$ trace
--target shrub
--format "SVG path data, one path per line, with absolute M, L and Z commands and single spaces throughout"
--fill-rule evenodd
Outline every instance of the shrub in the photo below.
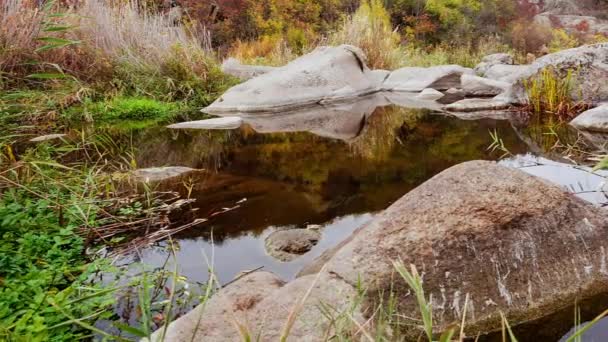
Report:
M 566 30 L 562 29 L 554 29 L 552 33 L 552 39 L 550 42 L 548 47 L 551 52 L 555 52 L 560 51 L 566 49 L 575 48 L 581 44 L 577 38 L 569 34 Z
M 511 43 L 513 47 L 526 53 L 535 53 L 541 50 L 542 46 L 547 46 L 553 38 L 553 33 L 551 27 L 545 25 L 532 22 L 531 21 L 522 19 L 517 21 L 514 23 L 510 33 Z
M 393 69 L 398 67 L 402 64 L 403 52 L 400 46 L 400 36 L 392 27 L 389 14 L 385 8 L 381 0 L 363 0 L 358 10 L 346 20 L 341 29 L 336 32 L 329 37 L 329 42 L 333 45 L 348 44 L 356 46 L 362 49 L 367 56 L 368 64 L 372 69 Z

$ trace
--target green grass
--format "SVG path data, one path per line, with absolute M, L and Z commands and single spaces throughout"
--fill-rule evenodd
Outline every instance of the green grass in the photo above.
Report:
M 167 121 L 177 114 L 179 107 L 177 104 L 158 101 L 153 99 L 140 97 L 118 97 L 106 102 L 98 102 L 88 106 L 85 105 L 85 111 L 96 121 L 108 121 L 112 122 L 123 121 L 138 121 L 142 120 Z

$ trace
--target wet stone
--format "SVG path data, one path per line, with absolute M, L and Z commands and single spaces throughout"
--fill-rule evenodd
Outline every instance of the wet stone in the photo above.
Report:
M 154 167 L 152 168 L 141 169 L 134 171 L 134 176 L 139 180 L 147 183 L 150 182 L 161 182 L 171 180 L 176 178 L 181 177 L 196 171 L 196 170 L 191 168 L 185 167 Z
M 308 252 L 319 242 L 321 235 L 317 230 L 309 229 L 292 229 L 288 230 L 282 230 L 274 232 L 266 238 L 265 245 L 267 253 L 276 259 L 285 262 L 291 261 Z

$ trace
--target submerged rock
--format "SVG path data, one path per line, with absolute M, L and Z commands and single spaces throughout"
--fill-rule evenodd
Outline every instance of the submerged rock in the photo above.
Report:
M 242 80 L 248 80 L 255 77 L 274 71 L 276 67 L 267 66 L 249 65 L 245 65 L 240 63 L 237 59 L 233 58 L 228 58 L 222 65 L 222 71 L 227 74 L 238 78 Z
M 468 336 L 473 336 L 501 329 L 500 312 L 504 312 L 512 325 L 543 317 L 574 303 L 577 297 L 583 299 L 608 290 L 608 274 L 605 248 L 608 235 L 608 222 L 604 212 L 556 187 L 520 171 L 499 166 L 491 162 L 476 161 L 458 165 L 436 176 L 405 196 L 337 248 L 303 271 L 302 276 L 319 270 L 325 261 L 324 272 L 336 275 L 353 286 L 361 281 L 368 292 L 369 306 L 379 294 L 396 294 L 400 312 L 418 312 L 417 304 L 403 281 L 395 279 L 393 261 L 402 259 L 406 265 L 413 264 L 424 273 L 424 291 L 437 301 L 434 306 L 434 321 L 437 333 L 466 316 Z M 464 301 L 469 296 L 468 310 L 464 313 Z M 414 337 L 420 332 L 411 332 Z
M 187 167 L 175 166 L 171 167 L 157 167 L 134 170 L 133 175 L 139 180 L 147 183 L 150 182 L 161 182 L 174 179 L 180 177 L 184 176 L 197 171 L 197 170 Z
M 301 229 L 291 229 L 285 230 L 275 231 L 266 238 L 265 242 L 265 246 L 267 253 L 276 259 L 285 262 L 289 262 L 306 253 L 312 249 L 317 244 L 321 238 L 321 234 L 317 230 Z
M 495 96 L 501 94 L 509 88 L 510 84 L 506 82 L 494 80 L 473 75 L 463 74 L 461 78 L 461 86 L 463 90 L 467 96 Z
M 473 98 L 461 100 L 445 106 L 444 109 L 448 111 L 459 112 L 473 112 L 477 111 L 498 110 L 506 109 L 510 107 L 510 104 L 504 101 L 490 98 L 491 99 L 483 98 Z
M 187 122 L 180 123 L 167 126 L 168 128 L 173 129 L 195 129 L 218 130 L 227 130 L 239 128 L 243 123 L 242 118 L 238 117 L 223 117 L 221 118 L 217 118 L 202 120 Z
M 608 133 L 608 103 L 582 113 L 569 123 L 577 129 L 603 133 Z
M 393 71 L 385 81 L 382 86 L 382 90 L 389 91 L 420 92 L 428 88 L 439 90 L 447 90 L 454 87 L 460 87 L 460 79 L 463 74 L 474 74 L 474 70 L 456 65 L 444 65 L 426 68 L 418 67 L 406 67 Z
M 475 73 L 481 76 L 485 76 L 486 72 L 494 65 L 510 65 L 514 64 L 514 60 L 512 56 L 508 54 L 504 53 L 499 53 L 485 56 L 482 60 L 474 69 Z
M 370 71 L 365 63 L 365 57 L 362 51 L 354 46 L 342 45 L 337 47 L 319 47 L 312 52 L 297 59 L 284 66 L 250 80 L 231 88 L 203 111 L 213 114 L 241 112 L 278 112 L 317 104 L 351 100 L 377 91 L 376 75 L 370 75 Z

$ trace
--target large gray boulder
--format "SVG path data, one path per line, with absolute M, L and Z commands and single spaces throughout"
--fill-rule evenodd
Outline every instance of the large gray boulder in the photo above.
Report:
M 437 333 L 466 316 L 468 336 L 501 330 L 500 312 L 504 312 L 512 325 L 543 317 L 573 304 L 576 298 L 583 299 L 608 290 L 608 273 L 605 249 L 608 236 L 608 222 L 604 212 L 556 187 L 520 171 L 499 166 L 491 162 L 474 161 L 456 166 L 436 176 L 402 198 L 339 247 L 329 252 L 302 272 L 303 276 L 318 271 L 325 262 L 324 272 L 335 275 L 352 285 L 362 283 L 367 290 L 368 307 L 378 296 L 396 294 L 399 311 L 413 315 L 418 309 L 415 299 L 403 282 L 395 279 L 393 261 L 402 260 L 406 265 L 413 264 L 423 273 L 425 293 L 433 297 L 434 323 Z M 466 295 L 470 297 L 467 313 L 463 312 Z
M 378 91 L 376 80 L 377 75 L 370 76 L 370 71 L 365 64 L 365 57 L 361 50 L 355 47 L 347 45 L 342 45 L 337 47 L 319 47 L 312 52 L 299 58 L 284 66 L 233 87 L 203 111 L 214 114 L 241 112 L 278 112 L 308 106 L 313 104 L 346 101 Z
M 536 78 L 540 77 L 543 70 L 550 68 L 555 73 L 558 78 L 564 78 L 570 71 L 572 74 L 572 85 L 570 95 L 572 99 L 591 103 L 604 101 L 608 100 L 608 43 L 601 43 L 562 51 L 539 58 L 524 72 L 516 77 L 517 79 L 508 95 L 510 103 L 525 103 L 527 99 L 525 83 Z
M 604 133 L 608 133 L 608 104 L 605 104 L 587 111 L 581 114 L 569 123 L 577 129 L 589 131 Z
M 457 65 L 444 65 L 426 68 L 418 67 L 406 67 L 393 71 L 384 82 L 382 86 L 382 90 L 387 91 L 416 92 L 420 92 L 428 88 L 439 90 L 447 90 L 451 88 L 460 88 L 460 79 L 463 74 L 474 74 L 473 70 L 469 68 L 465 68 Z
M 529 65 L 509 65 L 497 64 L 488 68 L 484 75 L 485 78 L 508 83 L 513 83 L 518 80 L 521 76 L 525 74 L 529 71 L 530 67 Z
M 493 66 L 498 65 L 513 65 L 514 61 L 513 57 L 509 54 L 503 53 L 499 53 L 485 56 L 482 60 L 474 69 L 477 74 L 481 76 L 485 76 L 486 72 Z
M 255 77 L 268 73 L 278 68 L 270 66 L 249 65 L 245 65 L 241 63 L 237 59 L 233 58 L 229 58 L 223 62 L 222 67 L 222 71 L 227 74 L 238 78 L 242 80 L 248 80 Z

